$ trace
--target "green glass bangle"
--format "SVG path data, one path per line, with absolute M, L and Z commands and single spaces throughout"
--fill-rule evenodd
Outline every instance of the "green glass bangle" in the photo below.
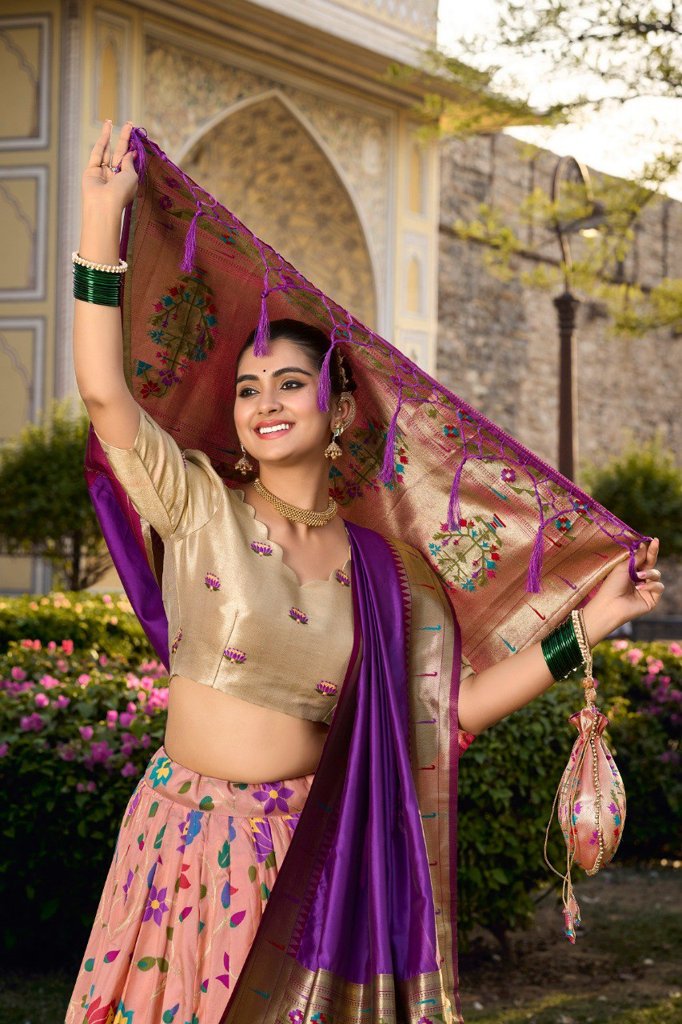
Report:
M 541 641 L 541 648 L 547 664 L 554 679 L 558 681 L 566 677 L 583 664 L 583 656 L 579 646 L 572 620 L 570 616 Z
M 100 271 L 74 263 L 74 297 L 81 300 L 103 305 L 120 306 L 121 274 Z

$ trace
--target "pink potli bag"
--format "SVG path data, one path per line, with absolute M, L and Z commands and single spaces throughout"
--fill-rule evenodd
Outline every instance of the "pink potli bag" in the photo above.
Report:
M 581 615 L 576 610 L 572 614 L 577 637 L 583 654 L 586 671 L 582 684 L 585 692 L 585 706 L 567 720 L 579 731 L 558 788 L 546 832 L 544 851 L 545 860 L 552 871 L 563 879 L 562 898 L 566 937 L 574 944 L 581 919 L 571 880 L 571 868 L 575 864 L 589 875 L 594 875 L 613 859 L 620 842 L 626 814 L 626 797 L 621 775 L 602 735 L 609 721 L 595 704 L 596 693 L 592 670 L 592 658 Z M 566 871 L 561 875 L 548 859 L 547 846 L 554 809 L 558 806 L 559 821 L 567 849 Z

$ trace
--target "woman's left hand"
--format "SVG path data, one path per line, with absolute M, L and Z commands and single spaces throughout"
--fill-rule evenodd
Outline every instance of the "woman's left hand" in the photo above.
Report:
M 659 552 L 659 538 L 654 538 L 650 543 L 641 543 L 635 554 L 635 566 L 638 574 L 643 574 L 640 584 L 635 587 L 630 578 L 627 558 L 618 563 L 604 579 L 593 601 L 608 607 L 610 618 L 619 625 L 650 612 L 656 607 L 664 590 L 660 570 L 655 567 Z

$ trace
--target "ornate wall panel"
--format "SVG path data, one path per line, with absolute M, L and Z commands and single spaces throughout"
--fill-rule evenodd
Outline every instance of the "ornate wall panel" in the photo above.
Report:
M 0 444 L 15 436 L 27 422 L 38 420 L 40 411 L 42 394 L 42 374 L 45 340 L 45 321 L 41 318 L 0 318 L 0 377 L 3 389 L 0 407 Z
M 35 15 L 23 17 L 0 17 L 0 95 L 3 99 L 2 115 L 0 119 L 0 149 L 33 149 L 48 146 L 48 97 L 50 38 L 50 20 L 47 16 Z
M 46 167 L 33 166 L 29 167 L 0 167 L 0 237 L 7 243 L 0 247 L 0 300 L 41 300 L 45 298 L 45 263 L 47 224 L 46 220 L 48 171 Z

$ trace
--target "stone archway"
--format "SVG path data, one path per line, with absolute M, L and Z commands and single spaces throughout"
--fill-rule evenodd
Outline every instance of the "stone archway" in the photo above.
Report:
M 353 202 L 330 160 L 298 117 L 275 93 L 241 106 L 204 134 L 189 150 L 181 162 L 185 170 L 316 285 L 369 326 L 376 328 L 376 294 L 374 276 L 364 232 Z

